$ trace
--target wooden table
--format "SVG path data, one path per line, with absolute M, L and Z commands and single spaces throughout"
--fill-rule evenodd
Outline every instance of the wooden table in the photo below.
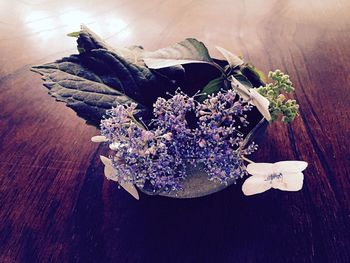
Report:
M 307 1 L 169 1 L 119 1 L 16 0 L 0 2 L 0 262 L 295 262 L 350 262 L 350 205 L 349 159 L 350 5 L 349 1 L 321 0 Z M 253 160 L 274 162 L 279 160 L 300 159 L 309 162 L 305 175 L 304 187 L 301 192 L 290 193 L 273 190 L 257 196 L 245 197 L 240 190 L 241 183 L 211 196 L 192 200 L 178 200 L 141 195 L 141 201 L 136 201 L 125 192 L 117 189 L 116 184 L 105 179 L 99 157 L 106 149 L 90 142 L 90 137 L 99 133 L 96 129 L 87 125 L 70 109 L 48 96 L 40 78 L 29 70 L 30 65 L 48 62 L 76 52 L 74 40 L 64 36 L 68 32 L 77 30 L 82 21 L 111 44 L 117 46 L 140 44 L 150 50 L 166 46 L 190 36 L 198 38 L 209 46 L 212 55 L 219 56 L 214 48 L 216 44 L 239 54 L 266 72 L 277 67 L 289 74 L 296 87 L 295 97 L 301 105 L 300 115 L 292 125 L 274 124 L 269 127 L 267 136 Z

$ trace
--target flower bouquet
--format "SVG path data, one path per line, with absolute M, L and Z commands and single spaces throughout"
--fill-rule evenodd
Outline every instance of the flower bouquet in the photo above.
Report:
M 93 137 L 92 141 L 106 144 L 110 151 L 108 156 L 101 156 L 101 160 L 105 166 L 105 176 L 109 179 L 115 181 L 135 198 L 139 199 L 138 189 L 146 194 L 182 198 L 190 198 L 204 196 L 221 190 L 249 174 L 253 175 L 243 183 L 243 194 L 251 195 L 263 192 L 271 188 L 296 192 L 302 188 L 303 180 L 302 172 L 308 164 L 302 161 L 286 161 L 274 163 L 255 163 L 247 157 L 258 149 L 255 141 L 261 137 L 269 123 L 274 121 L 291 122 L 298 114 L 298 105 L 295 100 L 286 98 L 294 89 L 288 76 L 278 70 L 268 73 L 271 83 L 266 84 L 267 80 L 260 71 L 250 64 L 223 48 L 217 47 L 218 51 L 222 54 L 223 60 L 212 58 L 204 44 L 196 39 L 189 38 L 172 46 L 151 52 L 146 51 L 140 46 L 113 49 L 83 25 L 79 32 L 74 32 L 68 35 L 77 38 L 79 54 L 64 58 L 55 62 L 33 67 L 32 70 L 41 74 L 50 94 L 59 101 L 63 101 L 89 123 L 99 128 L 101 134 Z

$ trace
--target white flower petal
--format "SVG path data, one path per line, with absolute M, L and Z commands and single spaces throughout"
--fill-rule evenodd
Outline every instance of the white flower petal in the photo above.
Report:
M 231 86 L 241 98 L 245 101 L 250 101 L 250 92 L 248 88 L 247 88 L 243 85 L 235 78 L 232 75 L 231 78 Z
M 302 172 L 306 168 L 308 164 L 303 161 L 280 161 L 282 162 L 270 163 L 252 163 L 248 164 L 247 169 L 248 173 L 253 174 L 243 183 L 242 190 L 245 195 L 251 195 L 263 192 L 271 188 L 277 189 L 285 191 L 298 191 L 302 189 L 304 176 Z
M 136 188 L 133 184 L 125 182 L 120 182 L 120 186 L 122 187 L 130 194 L 136 199 L 139 200 L 139 196 L 138 192 Z
M 232 87 L 242 99 L 248 102 L 257 107 L 257 108 L 264 118 L 269 121 L 271 120 L 271 116 L 268 108 L 270 103 L 267 98 L 266 98 L 256 91 L 256 89 L 252 88 L 248 88 L 241 84 L 237 79 L 232 76 L 231 77 L 231 85 Z
M 270 189 L 271 188 L 271 184 L 267 181 L 265 181 L 265 178 L 257 176 L 252 176 L 245 180 L 245 181 L 242 186 L 242 190 L 245 195 L 248 196 L 261 193 L 266 191 Z
M 108 158 L 104 156 L 103 157 L 101 154 L 100 159 L 105 166 L 110 165 L 108 166 L 112 166 L 112 161 Z
M 119 182 L 117 177 L 115 168 L 112 165 L 112 161 L 108 158 L 104 156 L 101 155 L 100 158 L 102 162 L 105 166 L 104 171 L 105 177 L 110 180 L 116 181 L 117 182 L 130 194 L 136 199 L 139 200 L 139 195 L 137 190 L 133 184 L 125 182 Z
M 235 55 L 229 51 L 221 47 L 217 46 L 216 47 L 218 50 L 224 57 L 232 68 L 234 68 L 243 64 L 244 64 L 244 61 L 236 55 Z
M 304 161 L 279 161 L 281 162 L 276 162 L 274 165 L 274 169 L 277 170 L 284 175 L 287 174 L 292 173 L 299 173 L 306 169 L 308 165 L 308 163 Z
M 304 176 L 303 177 L 303 173 L 294 173 L 296 174 L 291 174 L 283 175 L 283 176 L 282 180 L 276 182 L 278 184 L 273 187 L 284 191 L 298 191 L 302 189 Z
M 259 93 L 254 89 L 250 89 L 252 104 L 256 106 L 259 111 L 267 121 L 269 121 L 271 120 L 271 116 L 268 108 L 270 103 L 267 98 L 266 98 Z
M 109 140 L 104 136 L 93 136 L 91 139 L 92 142 L 100 143 L 101 142 L 106 142 Z
M 105 176 L 107 179 L 116 181 L 117 180 L 116 173 L 115 169 L 111 166 L 110 165 L 106 165 L 104 169 L 104 172 Z
M 109 143 L 109 147 L 110 149 L 115 151 L 119 149 L 121 145 L 119 142 L 114 142 L 110 144 Z
M 273 168 L 273 164 L 269 163 L 251 163 L 247 165 L 247 169 L 246 169 L 249 174 L 256 176 L 261 176 L 265 178 L 268 175 L 273 173 L 274 172 Z

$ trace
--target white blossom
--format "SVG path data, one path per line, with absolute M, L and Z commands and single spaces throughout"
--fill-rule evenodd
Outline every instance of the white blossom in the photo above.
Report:
M 304 177 L 302 171 L 306 169 L 307 165 L 307 162 L 301 161 L 280 161 L 282 162 L 270 163 L 250 163 L 247 167 L 247 172 L 253 176 L 246 179 L 242 187 L 243 193 L 248 196 L 264 192 L 272 188 L 281 190 L 286 191 L 299 191 L 303 185 L 303 181 Z

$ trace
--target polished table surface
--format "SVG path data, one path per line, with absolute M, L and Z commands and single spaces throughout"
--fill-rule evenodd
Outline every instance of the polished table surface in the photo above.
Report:
M 349 159 L 350 29 L 350 2 L 345 0 L 281 1 L 276 0 L 256 1 L 183 1 L 73 0 L 14 0 L 0 2 L 0 262 L 350 262 L 350 170 Z M 215 44 L 242 55 L 265 72 L 278 68 L 288 73 L 296 87 L 295 97 L 300 105 L 300 115 L 292 125 L 272 124 L 254 160 L 275 162 L 280 160 L 299 159 L 309 162 L 309 166 L 305 172 L 304 188 L 300 192 L 290 193 L 272 190 L 260 195 L 249 197 L 243 196 L 240 183 L 212 196 L 190 200 L 179 200 L 141 195 L 140 201 L 136 201 L 112 182 L 105 180 L 99 154 L 106 154 L 106 149 L 90 142 L 90 138 L 99 132 L 93 127 L 89 126 L 70 109 L 48 96 L 39 76 L 29 71 L 31 65 L 49 62 L 76 52 L 74 39 L 66 37 L 66 33 L 78 30 L 80 23 L 84 23 L 114 46 L 142 45 L 150 51 L 190 37 L 195 37 L 206 43 L 212 55 L 217 56 Z

